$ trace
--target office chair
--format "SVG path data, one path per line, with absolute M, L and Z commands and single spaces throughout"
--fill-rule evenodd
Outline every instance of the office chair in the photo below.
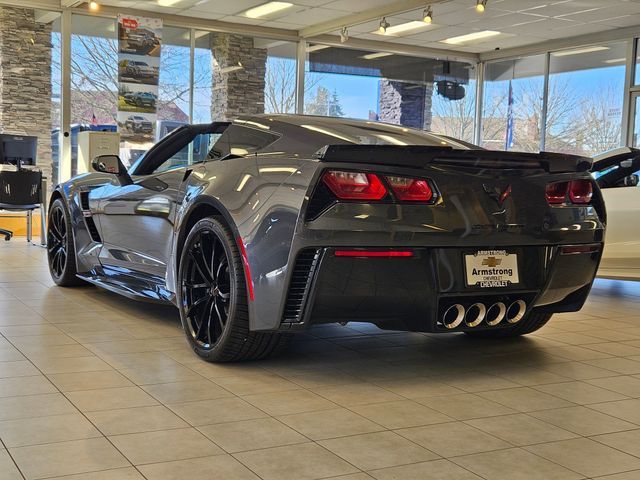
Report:
M 27 241 L 31 242 L 32 232 L 32 213 L 34 209 L 41 207 L 41 196 L 42 172 L 22 169 L 17 171 L 0 171 L 0 209 L 11 211 L 27 211 Z M 0 229 L 0 234 L 4 235 L 7 242 L 13 236 L 13 232 L 4 229 Z M 46 221 L 43 217 L 41 221 Z

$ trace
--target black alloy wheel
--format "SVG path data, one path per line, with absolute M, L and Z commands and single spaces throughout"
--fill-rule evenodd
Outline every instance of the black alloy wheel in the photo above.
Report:
M 224 333 L 230 315 L 232 295 L 235 299 L 234 283 L 232 283 L 228 257 L 223 244 L 214 231 L 208 230 L 200 230 L 190 246 L 183 266 L 184 272 L 182 279 L 182 306 L 188 329 L 195 343 L 204 349 L 212 349 Z
M 249 327 L 249 303 L 242 256 L 233 232 L 224 222 L 222 217 L 206 217 L 196 222 L 185 239 L 178 270 L 177 295 L 181 319 L 187 340 L 195 352 L 205 360 L 213 362 L 227 362 L 260 359 L 268 356 L 284 347 L 291 335 L 278 332 L 263 332 L 251 331 Z
M 52 204 L 49 210 L 47 233 L 47 252 L 49 269 L 52 278 L 57 285 L 64 286 L 74 286 L 84 283 L 76 277 L 75 253 L 69 216 L 65 205 L 62 199 L 58 198 Z

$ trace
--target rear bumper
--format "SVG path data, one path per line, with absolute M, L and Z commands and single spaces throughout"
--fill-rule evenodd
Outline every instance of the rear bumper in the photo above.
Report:
M 598 248 L 596 252 L 567 255 L 563 254 L 560 246 L 534 246 L 512 247 L 507 249 L 518 255 L 519 283 L 499 288 L 484 288 L 466 285 L 464 256 L 474 250 L 466 248 L 409 248 L 401 250 L 413 252 L 411 257 L 340 257 L 335 255 L 336 248 L 304 249 L 298 256 L 288 291 L 281 328 L 287 330 L 303 328 L 311 324 L 335 322 L 366 321 L 387 329 L 434 332 L 446 332 L 471 329 L 508 327 L 506 320 L 492 327 L 486 321 L 470 328 L 464 321 L 454 329 L 444 327 L 442 319 L 447 309 L 453 305 L 462 305 L 465 310 L 479 302 L 488 309 L 491 305 L 503 303 L 506 307 L 520 300 L 525 302 L 527 311 L 535 307 L 538 311 L 555 312 L 575 311 L 581 308 L 588 294 L 599 264 L 602 248 L 602 244 L 594 244 Z

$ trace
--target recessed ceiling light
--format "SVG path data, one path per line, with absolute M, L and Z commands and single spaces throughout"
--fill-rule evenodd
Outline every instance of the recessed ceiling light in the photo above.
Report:
M 489 30 L 485 30 L 464 35 L 448 38 L 442 41 L 444 43 L 456 45 L 466 44 L 480 41 L 496 36 L 501 35 L 501 32 Z
M 93 0 L 91 0 L 89 3 L 89 9 L 92 11 L 98 11 L 100 7 L 100 6 L 97 1 Z
M 368 60 L 370 60 L 385 57 L 393 55 L 392 53 L 386 52 L 375 52 L 377 53 L 372 53 L 364 55 L 359 57 Z
M 618 58 L 616 59 L 612 59 L 604 60 L 604 63 L 611 64 L 621 63 L 625 63 L 626 62 L 626 58 Z
M 251 18 L 260 18 L 265 17 L 289 8 L 293 6 L 293 4 L 288 2 L 273 1 L 249 9 L 244 12 L 244 16 Z
M 371 33 L 393 36 L 396 36 L 420 29 L 428 27 L 433 24 L 429 24 L 422 21 L 412 21 L 401 24 L 392 26 L 387 26 L 384 32 L 379 29 Z
M 604 46 L 590 46 L 592 47 L 587 47 L 570 50 L 560 51 L 556 52 L 552 52 L 551 55 L 558 57 L 574 55 L 586 53 L 589 53 L 606 50 L 608 50 L 611 48 Z
M 313 52 L 321 50 L 328 48 L 330 48 L 331 47 L 327 45 L 323 45 L 315 44 L 317 45 L 308 46 L 306 47 L 306 51 L 309 52 Z
M 182 0 L 157 0 L 158 5 L 161 6 L 166 7 L 170 7 L 180 2 Z

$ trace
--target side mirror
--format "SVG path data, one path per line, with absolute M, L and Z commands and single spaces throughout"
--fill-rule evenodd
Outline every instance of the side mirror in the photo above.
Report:
M 102 155 L 95 157 L 92 161 L 92 166 L 93 170 L 102 173 L 115 174 L 121 185 L 129 185 L 133 182 L 119 156 L 115 155 Z
M 631 174 L 623 179 L 624 183 L 624 186 L 630 187 L 634 187 L 638 186 L 640 178 L 637 174 Z

